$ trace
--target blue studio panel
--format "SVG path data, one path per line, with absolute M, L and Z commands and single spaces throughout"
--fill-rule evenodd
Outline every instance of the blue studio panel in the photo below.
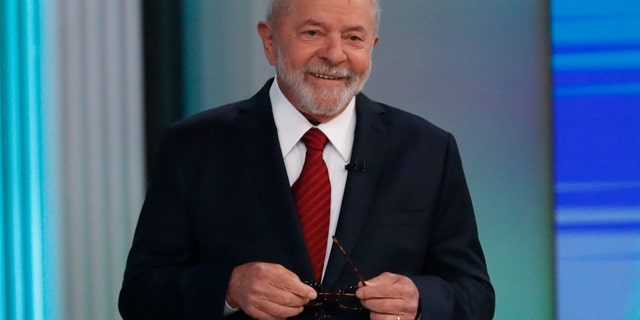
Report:
M 552 0 L 551 4 L 553 57 L 552 61 L 553 69 L 555 192 L 557 315 L 559 320 L 580 319 L 640 320 L 640 0 Z

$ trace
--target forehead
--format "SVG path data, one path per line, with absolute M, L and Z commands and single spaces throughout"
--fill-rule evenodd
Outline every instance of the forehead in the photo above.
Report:
M 308 21 L 312 21 L 332 26 L 345 25 L 356 25 L 368 29 L 374 30 L 376 26 L 376 11 L 372 0 L 289 0 L 286 12 L 282 18 L 285 23 L 299 24 Z

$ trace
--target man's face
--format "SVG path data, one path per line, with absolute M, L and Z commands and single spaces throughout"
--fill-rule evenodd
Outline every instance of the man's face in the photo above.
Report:
M 279 83 L 284 94 L 297 109 L 310 119 L 320 122 L 328 121 L 342 112 L 350 100 L 362 89 L 369 75 L 371 64 L 371 52 L 377 41 L 375 11 L 370 0 L 292 0 L 288 14 L 280 18 L 273 27 L 263 23 L 259 24 L 259 32 L 264 44 L 266 53 L 270 63 L 276 67 Z

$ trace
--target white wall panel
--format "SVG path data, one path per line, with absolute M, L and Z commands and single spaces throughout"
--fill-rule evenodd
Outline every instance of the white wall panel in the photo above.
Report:
M 60 319 L 117 319 L 117 297 L 121 283 L 124 265 L 144 192 L 142 90 L 141 49 L 141 17 L 138 0 L 58 0 L 54 7 L 56 26 L 55 39 L 57 59 L 55 63 L 57 99 L 58 166 L 60 171 L 57 183 L 59 188 L 60 266 L 61 270 L 60 291 L 62 305 Z

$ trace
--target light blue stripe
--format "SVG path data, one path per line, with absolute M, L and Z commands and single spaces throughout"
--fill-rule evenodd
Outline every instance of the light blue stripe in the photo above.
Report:
M 574 45 L 613 44 L 637 44 L 640 39 L 640 31 L 637 27 L 637 22 L 640 18 L 640 14 L 626 17 L 623 19 L 618 19 L 607 17 L 596 19 L 590 19 L 557 23 L 552 30 L 552 36 L 557 45 Z
M 621 95 L 635 95 L 640 96 L 640 83 L 630 83 L 628 84 L 595 85 L 575 86 L 559 86 L 554 89 L 554 95 L 558 97 L 565 96 L 584 96 Z
M 622 16 L 634 13 L 640 13 L 640 1 L 634 0 L 563 0 L 559 1 L 551 1 L 551 9 L 554 20 L 561 17 L 582 17 L 587 16 L 591 17 L 598 16 Z
M 42 219 L 45 214 L 42 198 L 42 183 L 44 155 L 41 148 L 42 134 L 41 102 L 40 97 L 41 92 L 40 73 L 40 52 L 39 5 L 37 0 L 25 0 L 25 7 L 24 18 L 26 29 L 26 41 L 25 48 L 27 59 L 26 72 L 28 79 L 26 86 L 26 98 L 29 114 L 27 115 L 29 128 L 27 133 L 29 137 L 29 189 L 29 225 L 30 243 L 31 297 L 32 316 L 34 320 L 43 320 L 44 293 L 43 288 L 44 275 L 43 262 L 43 248 Z

